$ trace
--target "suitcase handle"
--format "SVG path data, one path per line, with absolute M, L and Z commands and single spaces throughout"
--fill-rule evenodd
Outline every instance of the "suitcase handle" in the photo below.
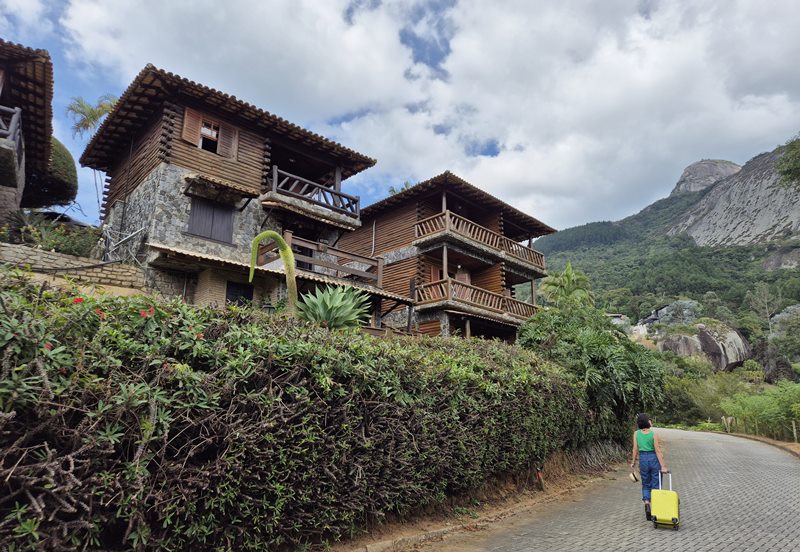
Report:
M 669 475 L 669 489 L 671 492 L 672 488 L 672 484 L 671 471 L 667 471 L 669 472 L 665 472 Z M 663 489 L 662 488 L 662 482 L 661 471 L 659 471 L 659 490 Z

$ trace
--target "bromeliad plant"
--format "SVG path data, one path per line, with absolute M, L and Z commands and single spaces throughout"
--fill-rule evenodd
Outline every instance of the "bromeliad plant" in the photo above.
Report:
M 277 244 L 279 255 L 284 265 L 287 289 L 287 304 L 286 311 L 289 316 L 294 316 L 296 309 L 298 295 L 297 288 L 295 270 L 295 261 L 293 253 L 291 249 L 284 239 L 276 231 L 268 230 L 259 234 L 253 239 L 251 247 L 251 259 L 250 266 L 249 281 L 252 282 L 258 255 L 258 248 L 261 241 L 268 239 L 274 240 Z
M 369 297 L 365 294 L 352 288 L 337 287 L 333 288 L 329 287 L 322 290 L 318 288 L 312 293 L 303 295 L 302 301 L 298 306 L 300 318 L 333 329 L 358 326 L 364 322 L 368 314 Z

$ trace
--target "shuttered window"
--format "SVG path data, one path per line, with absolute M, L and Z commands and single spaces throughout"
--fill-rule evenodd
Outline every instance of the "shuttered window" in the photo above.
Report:
M 232 243 L 233 233 L 233 223 L 234 211 L 233 207 L 215 202 L 203 198 L 193 197 L 191 206 L 188 233 L 226 243 Z
M 244 305 L 253 300 L 253 295 L 254 289 L 252 285 L 229 281 L 228 280 L 226 288 L 226 304 L 233 304 Z
M 214 119 L 207 117 L 199 112 L 189 108 L 185 108 L 182 135 L 183 139 L 199 148 L 215 153 L 223 157 L 236 160 L 238 153 L 238 129 L 232 126 L 224 124 Z

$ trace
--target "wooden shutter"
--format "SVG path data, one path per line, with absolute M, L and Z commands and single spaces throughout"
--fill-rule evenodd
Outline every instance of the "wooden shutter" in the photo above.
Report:
M 190 215 L 188 233 L 196 235 L 211 238 L 214 221 L 214 206 L 212 202 L 201 198 L 192 198 L 191 210 Z
M 214 204 L 214 216 L 212 233 L 210 237 L 215 240 L 227 243 L 232 243 L 233 233 L 233 221 L 234 209 L 228 206 L 220 204 Z
M 217 153 L 225 158 L 236 159 L 238 147 L 238 131 L 236 128 L 226 125 L 221 124 L 219 129 Z
M 196 146 L 200 144 L 201 133 L 202 117 L 200 113 L 189 108 L 185 108 L 182 134 L 182 138 Z

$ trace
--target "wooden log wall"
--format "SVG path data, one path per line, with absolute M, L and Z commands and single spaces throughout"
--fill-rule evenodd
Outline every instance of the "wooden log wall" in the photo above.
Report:
M 474 212 L 472 220 L 476 223 L 488 229 L 498 233 L 502 233 L 501 217 L 503 212 L 499 211 L 480 211 L 476 209 Z
M 391 264 L 385 266 L 383 274 L 383 288 L 384 290 L 404 296 L 408 296 L 409 292 L 410 280 L 415 279 L 418 284 L 422 282 L 419 274 L 420 266 L 418 258 L 414 257 Z
M 503 294 L 505 289 L 505 271 L 502 263 L 498 263 L 478 271 L 473 271 L 471 274 L 472 285 L 479 287 L 498 294 Z
M 180 136 L 175 137 L 172 148 L 171 163 L 210 177 L 218 178 L 249 187 L 255 193 L 260 193 L 264 174 L 264 138 L 253 132 L 238 128 L 238 146 L 236 159 L 230 159 L 211 152 L 206 151 L 186 141 Z M 178 129 L 183 129 L 184 110 L 180 108 L 176 124 Z M 210 118 L 229 124 L 226 120 L 209 113 Z
M 432 320 L 428 321 L 419 323 L 419 332 L 425 335 L 434 336 L 439 336 L 441 333 L 441 324 L 439 320 Z
M 352 232 L 346 234 L 340 238 L 337 247 L 355 253 L 367 256 L 372 255 L 373 235 L 373 220 L 375 221 L 374 229 L 375 233 L 375 256 L 411 245 L 415 238 L 414 227 L 419 213 L 417 201 L 410 201 L 390 210 L 381 213 L 374 219 L 366 219 L 362 220 L 362 227 Z
M 419 202 L 419 220 L 430 217 L 441 212 L 441 191 L 434 196 L 426 198 L 422 198 Z
M 169 156 L 170 146 L 169 134 L 165 132 L 167 128 L 171 123 L 172 114 L 162 110 L 146 125 L 138 138 L 134 137 L 132 146 L 122 160 L 108 172 L 107 181 L 101 215 L 106 216 L 110 207 L 117 201 L 126 198 L 161 161 Z

